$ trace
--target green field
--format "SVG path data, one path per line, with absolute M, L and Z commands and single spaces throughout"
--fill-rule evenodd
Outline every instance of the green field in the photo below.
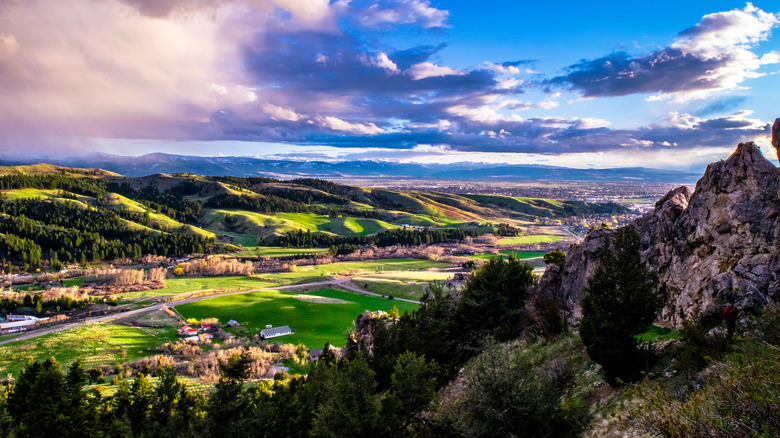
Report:
M 364 273 L 378 273 L 390 271 L 420 271 L 433 268 L 442 268 L 449 267 L 449 264 L 427 260 L 409 259 L 381 259 L 363 262 L 344 262 L 324 265 L 302 266 L 298 267 L 296 272 L 272 273 L 262 274 L 262 277 L 274 280 L 284 284 L 297 283 L 306 283 L 322 281 L 328 276 L 337 275 L 349 276 Z
M 165 282 L 165 288 L 138 292 L 130 292 L 118 294 L 117 296 L 126 299 L 130 299 L 156 297 L 167 296 L 204 290 L 229 291 L 247 290 L 264 288 L 277 285 L 276 284 L 250 277 L 244 276 L 231 276 L 229 277 L 196 277 L 167 279 Z
M 329 250 L 325 248 L 287 248 L 263 246 L 244 246 L 244 249 L 234 254 L 237 256 L 280 257 L 287 257 L 301 255 L 326 253 Z
M 311 348 L 320 348 L 327 342 L 340 347 L 346 344 L 346 335 L 359 314 L 366 310 L 388 310 L 395 304 L 401 313 L 405 310 L 413 310 L 418 306 L 412 303 L 385 299 L 330 289 L 323 289 L 305 294 L 298 292 L 272 291 L 263 291 L 208 299 L 176 306 L 176 310 L 186 318 L 202 319 L 216 316 L 225 325 L 231 318 L 241 323 L 240 331 L 247 330 L 247 336 L 258 334 L 268 323 L 274 326 L 289 325 L 297 333 L 272 339 L 282 343 L 302 343 Z M 306 301 L 295 297 L 306 297 Z
M 501 245 L 519 245 L 530 244 L 545 243 L 558 242 L 563 240 L 563 236 L 555 235 L 531 235 L 529 236 L 523 236 L 507 237 L 499 239 L 498 244 Z
M 102 324 L 90 324 L 83 326 L 31 339 L 14 342 L 0 346 L 0 375 L 10 373 L 16 377 L 29 357 L 42 361 L 54 356 L 64 367 L 77 358 L 82 358 L 85 368 L 93 368 L 99 365 L 112 365 L 134 360 L 151 354 L 147 349 L 152 349 L 166 337 L 172 339 L 176 337 L 176 329 L 154 329 Z
M 504 258 L 510 254 L 512 254 L 514 258 L 521 260 L 542 257 L 546 252 L 530 251 L 517 251 L 503 250 L 498 253 Z M 497 257 L 497 255 L 489 253 L 482 253 L 471 256 L 472 259 L 479 259 L 488 260 Z

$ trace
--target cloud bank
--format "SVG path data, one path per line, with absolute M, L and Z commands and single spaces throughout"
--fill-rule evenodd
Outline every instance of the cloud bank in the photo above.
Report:
M 756 49 L 778 23 L 778 17 L 748 4 L 745 8 L 705 15 L 698 24 L 681 32 L 672 44 L 646 54 L 615 53 L 571 65 L 565 75 L 543 79 L 529 61 L 484 62 L 471 68 L 448 66 L 440 60 L 445 44 L 393 48 L 368 33 L 409 28 L 434 34 L 450 30 L 449 13 L 425 0 L 386 0 L 377 2 L 306 0 L 40 0 L 33 2 L 3 2 L 0 9 L 0 152 L 35 154 L 88 152 L 93 139 L 155 139 L 163 141 L 245 141 L 420 151 L 420 145 L 433 145 L 436 151 L 544 154 L 679 150 L 730 145 L 748 138 L 767 136 L 769 124 L 740 109 L 739 98 L 716 101 L 696 111 L 672 111 L 664 118 L 635 129 L 614 128 L 609 120 L 597 117 L 554 116 L 552 112 L 566 105 L 562 92 L 590 98 L 638 95 L 680 103 L 744 87 L 747 80 L 760 76 L 759 67 L 780 61 L 775 52 L 759 55 Z M 552 92 L 537 101 L 525 95 L 546 86 Z

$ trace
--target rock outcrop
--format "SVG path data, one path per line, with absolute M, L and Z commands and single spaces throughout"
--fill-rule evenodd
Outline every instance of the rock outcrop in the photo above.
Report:
M 772 127 L 772 132 L 771 143 L 776 150 L 778 156 L 778 160 L 780 160 L 780 118 L 776 118 Z
M 678 328 L 684 321 L 702 313 L 716 311 L 729 301 L 737 303 L 741 308 L 753 308 L 780 299 L 780 199 L 780 171 L 762 156 L 757 146 L 751 142 L 739 145 L 734 153 L 725 161 L 710 164 L 692 194 L 684 186 L 671 191 L 657 203 L 654 210 L 633 223 L 641 239 L 643 259 L 659 278 L 659 292 L 665 304 L 659 315 L 660 322 Z M 563 269 L 547 269 L 540 284 L 540 292 L 555 295 L 568 304 L 575 316 L 579 316 L 579 301 L 584 287 L 598 264 L 598 256 L 611 234 L 610 230 L 599 229 L 590 232 L 583 242 L 569 252 Z

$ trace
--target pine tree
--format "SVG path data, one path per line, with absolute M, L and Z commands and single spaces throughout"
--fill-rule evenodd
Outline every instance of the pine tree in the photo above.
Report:
M 582 319 L 580 327 L 580 335 L 591 359 L 601 365 L 609 382 L 614 383 L 618 380 L 631 381 L 639 377 L 639 370 L 643 367 L 642 355 L 635 337 L 653 321 L 659 302 L 655 291 L 656 277 L 641 260 L 639 236 L 633 226 L 627 226 L 615 231 L 613 242 L 607 242 L 600 255 L 600 265 L 589 279 L 582 300 Z

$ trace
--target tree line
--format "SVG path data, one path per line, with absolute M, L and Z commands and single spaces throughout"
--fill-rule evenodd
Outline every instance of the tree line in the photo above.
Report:
M 273 244 L 279 246 L 290 248 L 312 248 L 316 247 L 333 248 L 338 252 L 340 248 L 352 248 L 362 245 L 371 245 L 379 247 L 384 247 L 398 245 L 428 245 L 452 241 L 459 241 L 469 237 L 475 237 L 479 235 L 478 231 L 456 228 L 430 229 L 414 229 L 407 227 L 387 230 L 372 236 L 358 236 L 344 237 L 321 233 L 313 233 L 301 230 L 289 232 L 279 237 Z
M 106 184 L 104 180 L 96 178 L 83 178 L 61 175 L 5 175 L 0 177 L 0 190 L 33 188 L 40 189 L 59 189 L 88 196 L 94 197 L 103 196 L 106 192 Z
M 0 212 L 8 216 L 0 217 L 0 231 L 3 241 L 9 244 L 0 246 L 0 257 L 4 258 L 3 263 L 12 262 L 24 270 L 40 267 L 45 259 L 56 266 L 65 263 L 80 263 L 127 258 L 138 258 L 148 254 L 154 255 L 177 256 L 203 251 L 214 243 L 214 239 L 191 235 L 130 230 L 116 212 L 82 207 L 64 202 L 55 202 L 32 199 L 22 199 L 0 205 Z

